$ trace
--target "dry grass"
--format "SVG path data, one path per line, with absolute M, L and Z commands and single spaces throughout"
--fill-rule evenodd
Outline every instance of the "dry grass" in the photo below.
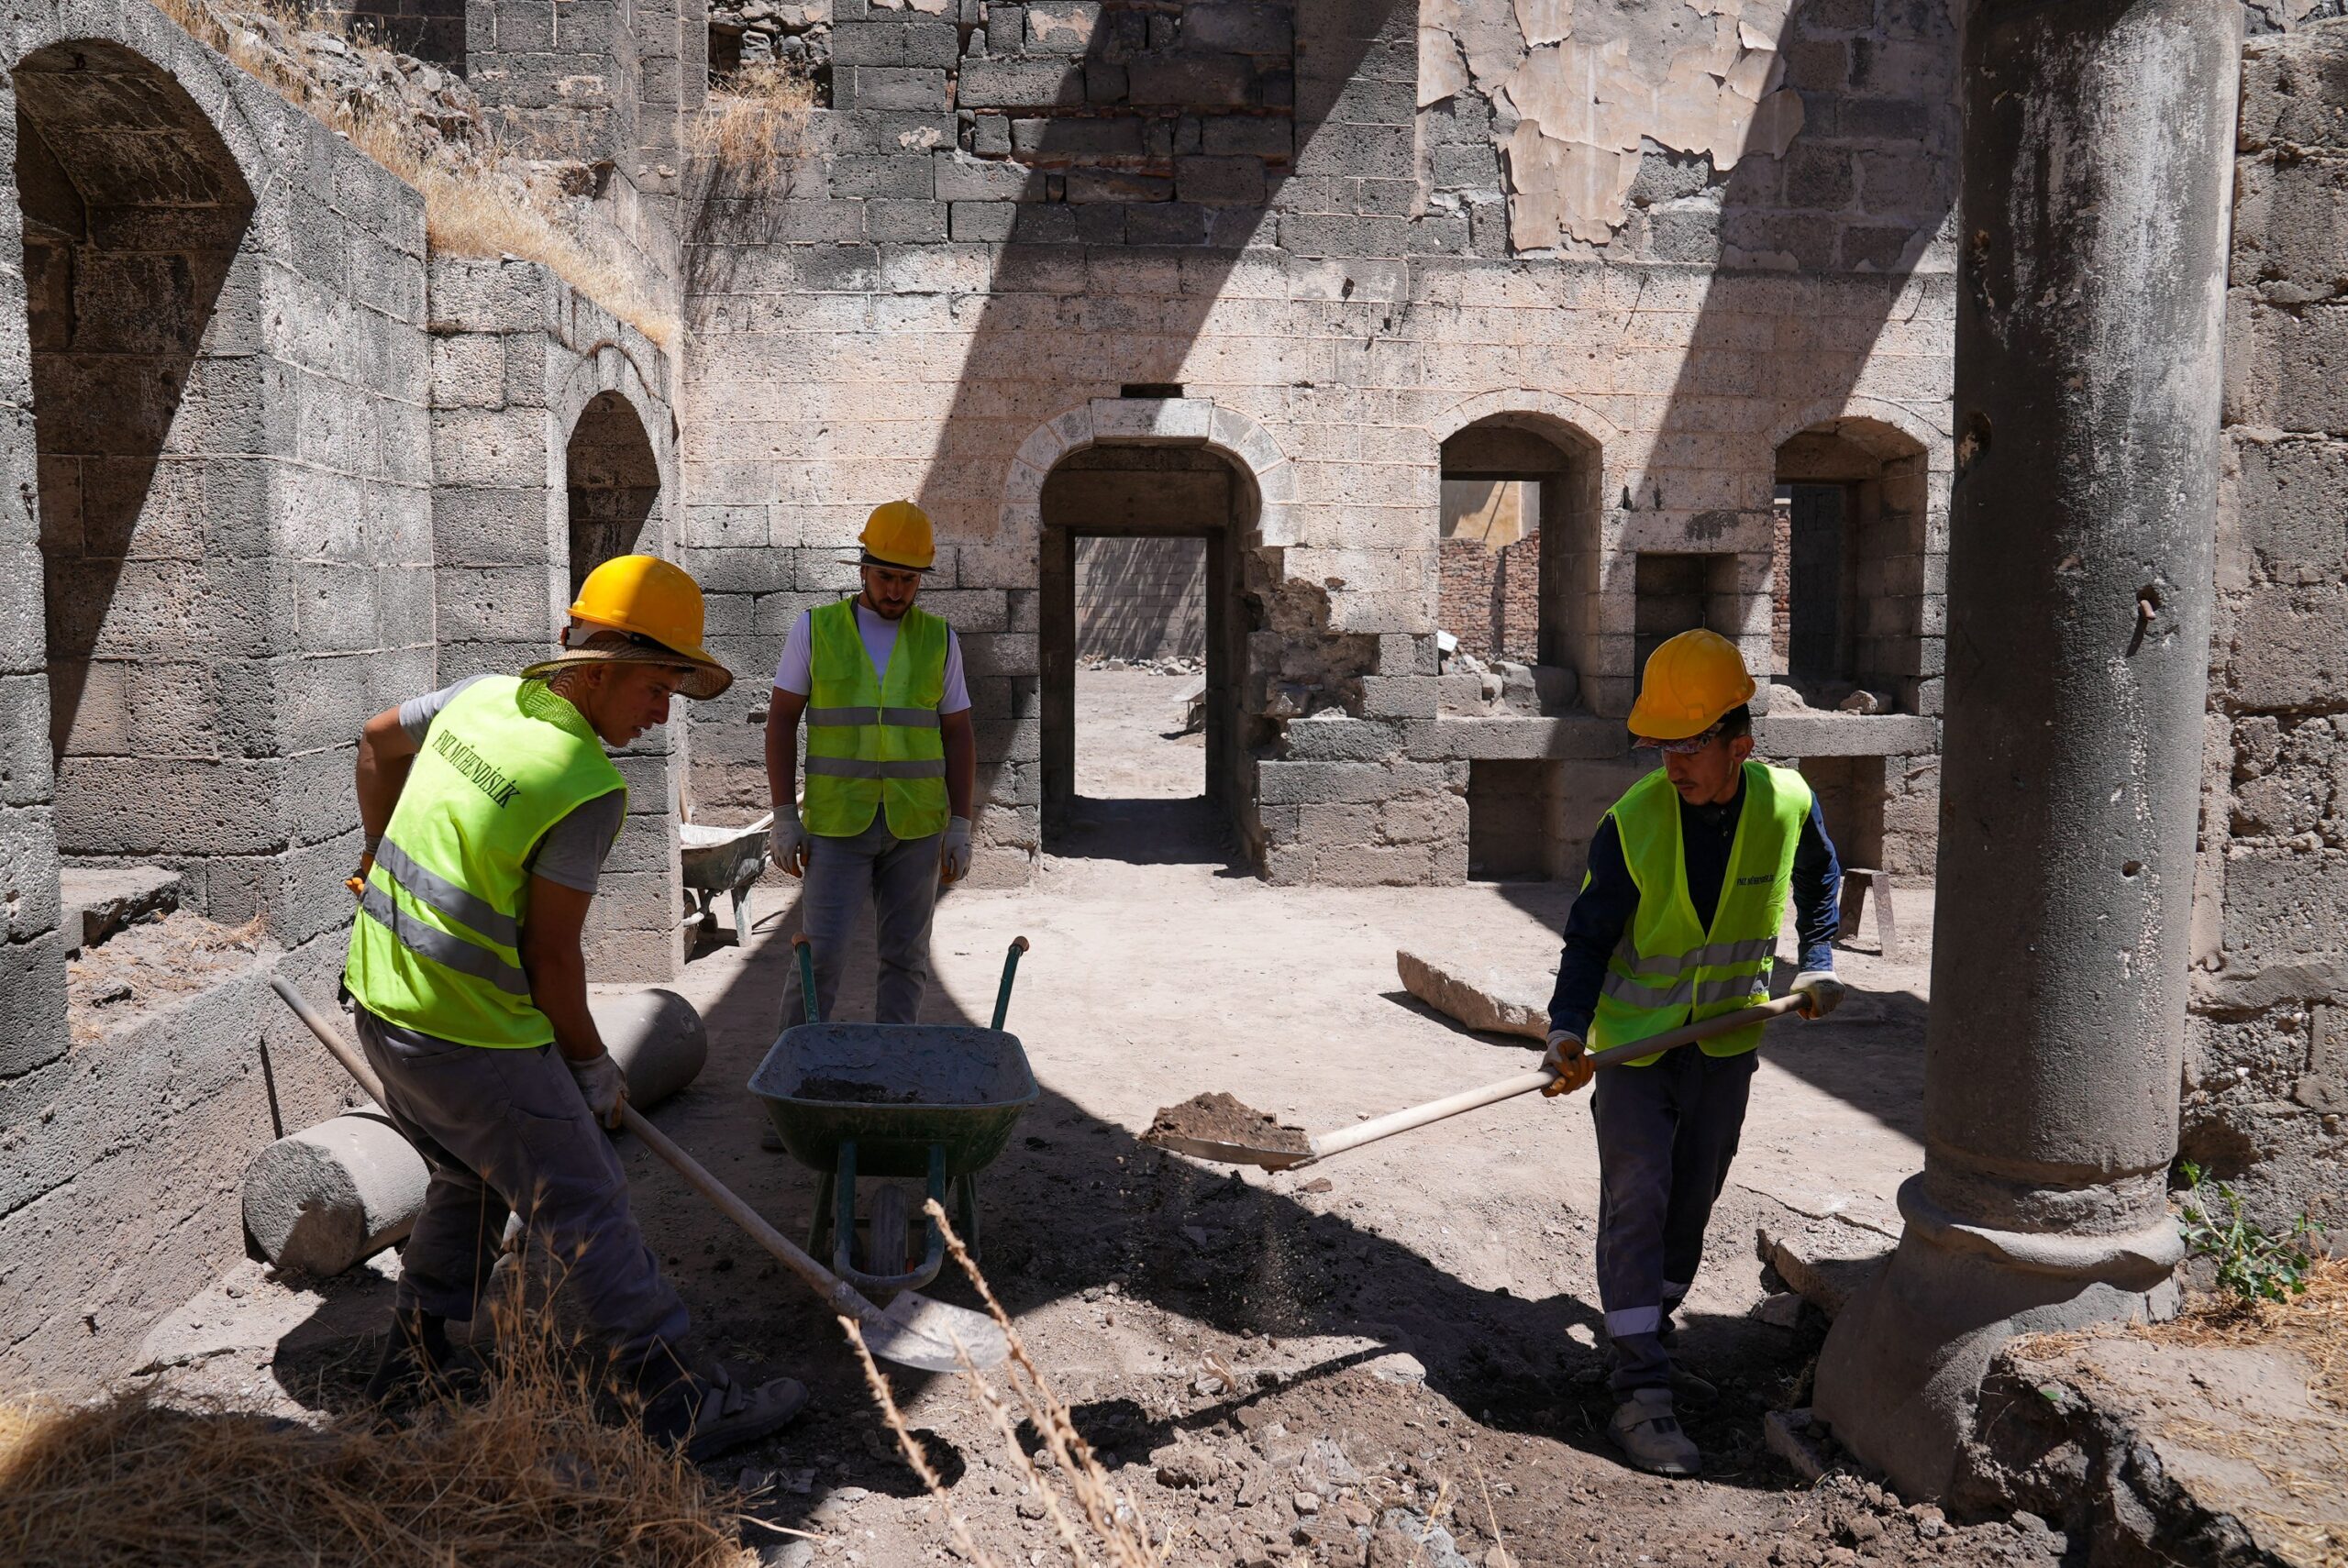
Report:
M 2168 1323 L 2139 1327 L 2135 1331 L 2157 1343 L 2254 1345 L 2292 1351 L 2308 1362 L 2312 1370 L 2309 1388 L 2325 1402 L 2348 1413 L 2348 1255 L 2323 1260 L 2310 1272 L 2306 1291 L 2285 1301 L 2245 1304 L 2230 1297 L 2197 1297 L 2185 1313 Z
M 543 1333 L 504 1336 L 510 1348 L 485 1388 L 464 1403 L 435 1403 L 402 1430 L 348 1415 L 312 1427 L 221 1401 L 178 1402 L 149 1390 L 125 1390 L 80 1407 L 32 1400 L 0 1405 L 0 1560 L 64 1568 L 114 1568 L 127 1562 L 201 1568 L 306 1568 L 340 1563 L 425 1568 L 472 1563 L 562 1568 L 588 1562 L 647 1568 L 754 1568 L 757 1558 L 739 1544 L 740 1501 L 630 1424 L 603 1425 L 581 1361 Z
M 689 150 L 714 164 L 727 195 L 780 194 L 789 189 L 792 170 L 802 150 L 804 131 L 815 103 L 814 85 L 802 71 L 772 63 L 744 67 L 712 87 L 703 114 L 693 124 Z
M 318 63 L 311 39 L 321 32 L 344 37 L 363 61 L 396 70 L 392 53 L 365 36 L 349 36 L 332 17 L 295 0 L 244 0 L 227 17 L 205 0 L 152 0 L 156 6 L 189 32 L 331 129 L 423 195 L 430 244 L 440 254 L 486 258 L 509 255 L 546 265 L 563 280 L 665 348 L 674 348 L 680 327 L 673 315 L 656 302 L 634 271 L 593 251 L 559 220 L 485 127 L 469 137 L 452 138 L 401 116 L 339 100 L 325 87 L 331 74 Z M 239 13 L 261 25 L 258 31 L 233 18 Z
M 1100 1562 L 1111 1568 L 1157 1568 L 1171 1560 L 1172 1544 L 1152 1547 L 1148 1524 L 1128 1496 L 1118 1491 L 1073 1423 L 1069 1409 L 1052 1389 L 938 1204 L 932 1200 L 924 1208 L 1008 1340 L 1012 1356 L 1000 1390 L 966 1358 L 960 1375 L 965 1389 L 995 1425 L 1010 1463 L 1042 1506 L 1072 1564 L 1084 1568 Z M 932 1502 L 964 1558 L 980 1568 L 1001 1568 L 1000 1562 L 978 1545 L 907 1423 L 853 1320 L 840 1320 L 863 1364 L 867 1382 L 905 1457 L 929 1491 Z M 1020 1441 L 1014 1404 L 1043 1441 L 1048 1466 Z

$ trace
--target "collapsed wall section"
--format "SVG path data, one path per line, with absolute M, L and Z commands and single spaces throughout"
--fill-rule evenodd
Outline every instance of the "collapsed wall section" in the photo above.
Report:
M 2348 1218 L 2348 534 L 2339 499 L 2348 483 L 2348 415 L 2329 348 L 2348 327 L 2348 302 L 2339 284 L 2341 191 L 2348 186 L 2348 143 L 2338 124 L 2348 62 L 2348 27 L 2332 21 L 2250 41 L 2243 71 L 2230 300 L 2225 416 L 2231 461 L 2221 491 L 2214 636 L 2195 916 L 2194 998 L 2183 1084 L 2180 1154 L 2237 1187 L 2261 1221 L 2279 1228 L 2305 1209 L 2335 1231 Z

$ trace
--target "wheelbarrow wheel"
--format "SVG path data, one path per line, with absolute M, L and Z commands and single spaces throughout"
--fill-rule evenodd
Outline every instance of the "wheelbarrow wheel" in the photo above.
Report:
M 909 1268 L 911 1210 L 904 1187 L 893 1182 L 875 1183 L 868 1213 L 864 1272 L 878 1275 L 895 1275 Z

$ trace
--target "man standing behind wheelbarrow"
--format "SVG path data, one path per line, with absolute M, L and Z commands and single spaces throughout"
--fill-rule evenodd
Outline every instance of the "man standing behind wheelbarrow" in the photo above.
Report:
M 1564 1076 L 1544 1094 L 1570 1093 L 1597 1077 L 1592 1110 L 1602 1176 L 1595 1266 L 1620 1402 L 1610 1433 L 1634 1465 L 1669 1476 L 1699 1474 L 1701 1455 L 1674 1416 L 1671 1320 L 1700 1265 L 1706 1226 L 1737 1147 L 1762 1031 L 1758 1023 L 1667 1053 L 1595 1069 L 1585 1053 L 1634 1043 L 1767 1000 L 1782 911 L 1791 890 L 1802 961 L 1790 989 L 1806 994 L 1805 1018 L 1826 1015 L 1844 997 L 1832 966 L 1841 872 L 1812 791 L 1798 772 L 1751 762 L 1753 681 L 1734 644 L 1707 630 L 1675 635 L 1649 657 L 1629 724 L 1637 745 L 1659 748 L 1663 766 L 1634 785 L 1602 819 L 1590 845 L 1587 877 L 1568 916 L 1550 1018 L 1547 1062 Z M 1700 1382 L 1681 1373 L 1677 1380 L 1700 1393 Z
M 898 500 L 872 510 L 861 536 L 860 593 L 804 613 L 792 630 L 776 672 L 767 729 L 766 759 L 774 818 L 770 854 L 780 868 L 803 878 L 800 925 L 810 940 L 820 1016 L 833 1018 L 850 933 L 868 899 L 874 908 L 879 965 L 873 1022 L 914 1024 L 929 976 L 929 930 L 939 884 L 961 878 L 970 865 L 975 744 L 959 644 L 943 619 L 915 608 L 914 600 L 936 558 L 931 519 L 914 502 Z M 797 728 L 803 713 L 809 730 L 804 806 L 796 795 Z M 803 1008 L 794 976 L 788 983 L 783 1018 L 796 1021 Z
M 659 1270 L 631 1213 L 624 1170 L 603 1129 L 617 1125 L 627 1088 L 589 1011 L 581 934 L 602 863 L 625 817 L 626 786 L 605 753 L 667 722 L 672 697 L 714 698 L 733 678 L 703 651 L 703 594 L 686 572 L 656 558 L 626 555 L 598 567 L 582 583 L 561 654 L 514 676 L 479 676 L 381 712 L 363 728 L 356 790 L 367 842 L 344 983 L 365 1055 L 383 1082 L 383 1110 L 426 1159 L 432 1180 L 403 1253 L 392 1335 L 367 1392 L 379 1402 L 449 1366 L 448 1320 L 474 1318 L 511 1209 L 561 1270 L 561 1288 L 608 1345 L 618 1386 L 640 1396 L 646 1430 L 702 1459 L 768 1434 L 798 1412 L 806 1392 L 788 1377 L 754 1386 L 724 1367 L 681 1352 L 688 1310 Z

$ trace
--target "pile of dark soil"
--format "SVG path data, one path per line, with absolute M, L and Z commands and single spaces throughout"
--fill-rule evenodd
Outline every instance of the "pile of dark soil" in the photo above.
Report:
M 1301 1131 L 1279 1124 L 1274 1118 L 1243 1103 L 1226 1092 L 1201 1094 L 1187 1101 L 1157 1110 L 1144 1141 L 1164 1146 L 1169 1140 L 1186 1139 L 1233 1144 L 1276 1153 L 1303 1155 L 1311 1154 L 1310 1137 Z

